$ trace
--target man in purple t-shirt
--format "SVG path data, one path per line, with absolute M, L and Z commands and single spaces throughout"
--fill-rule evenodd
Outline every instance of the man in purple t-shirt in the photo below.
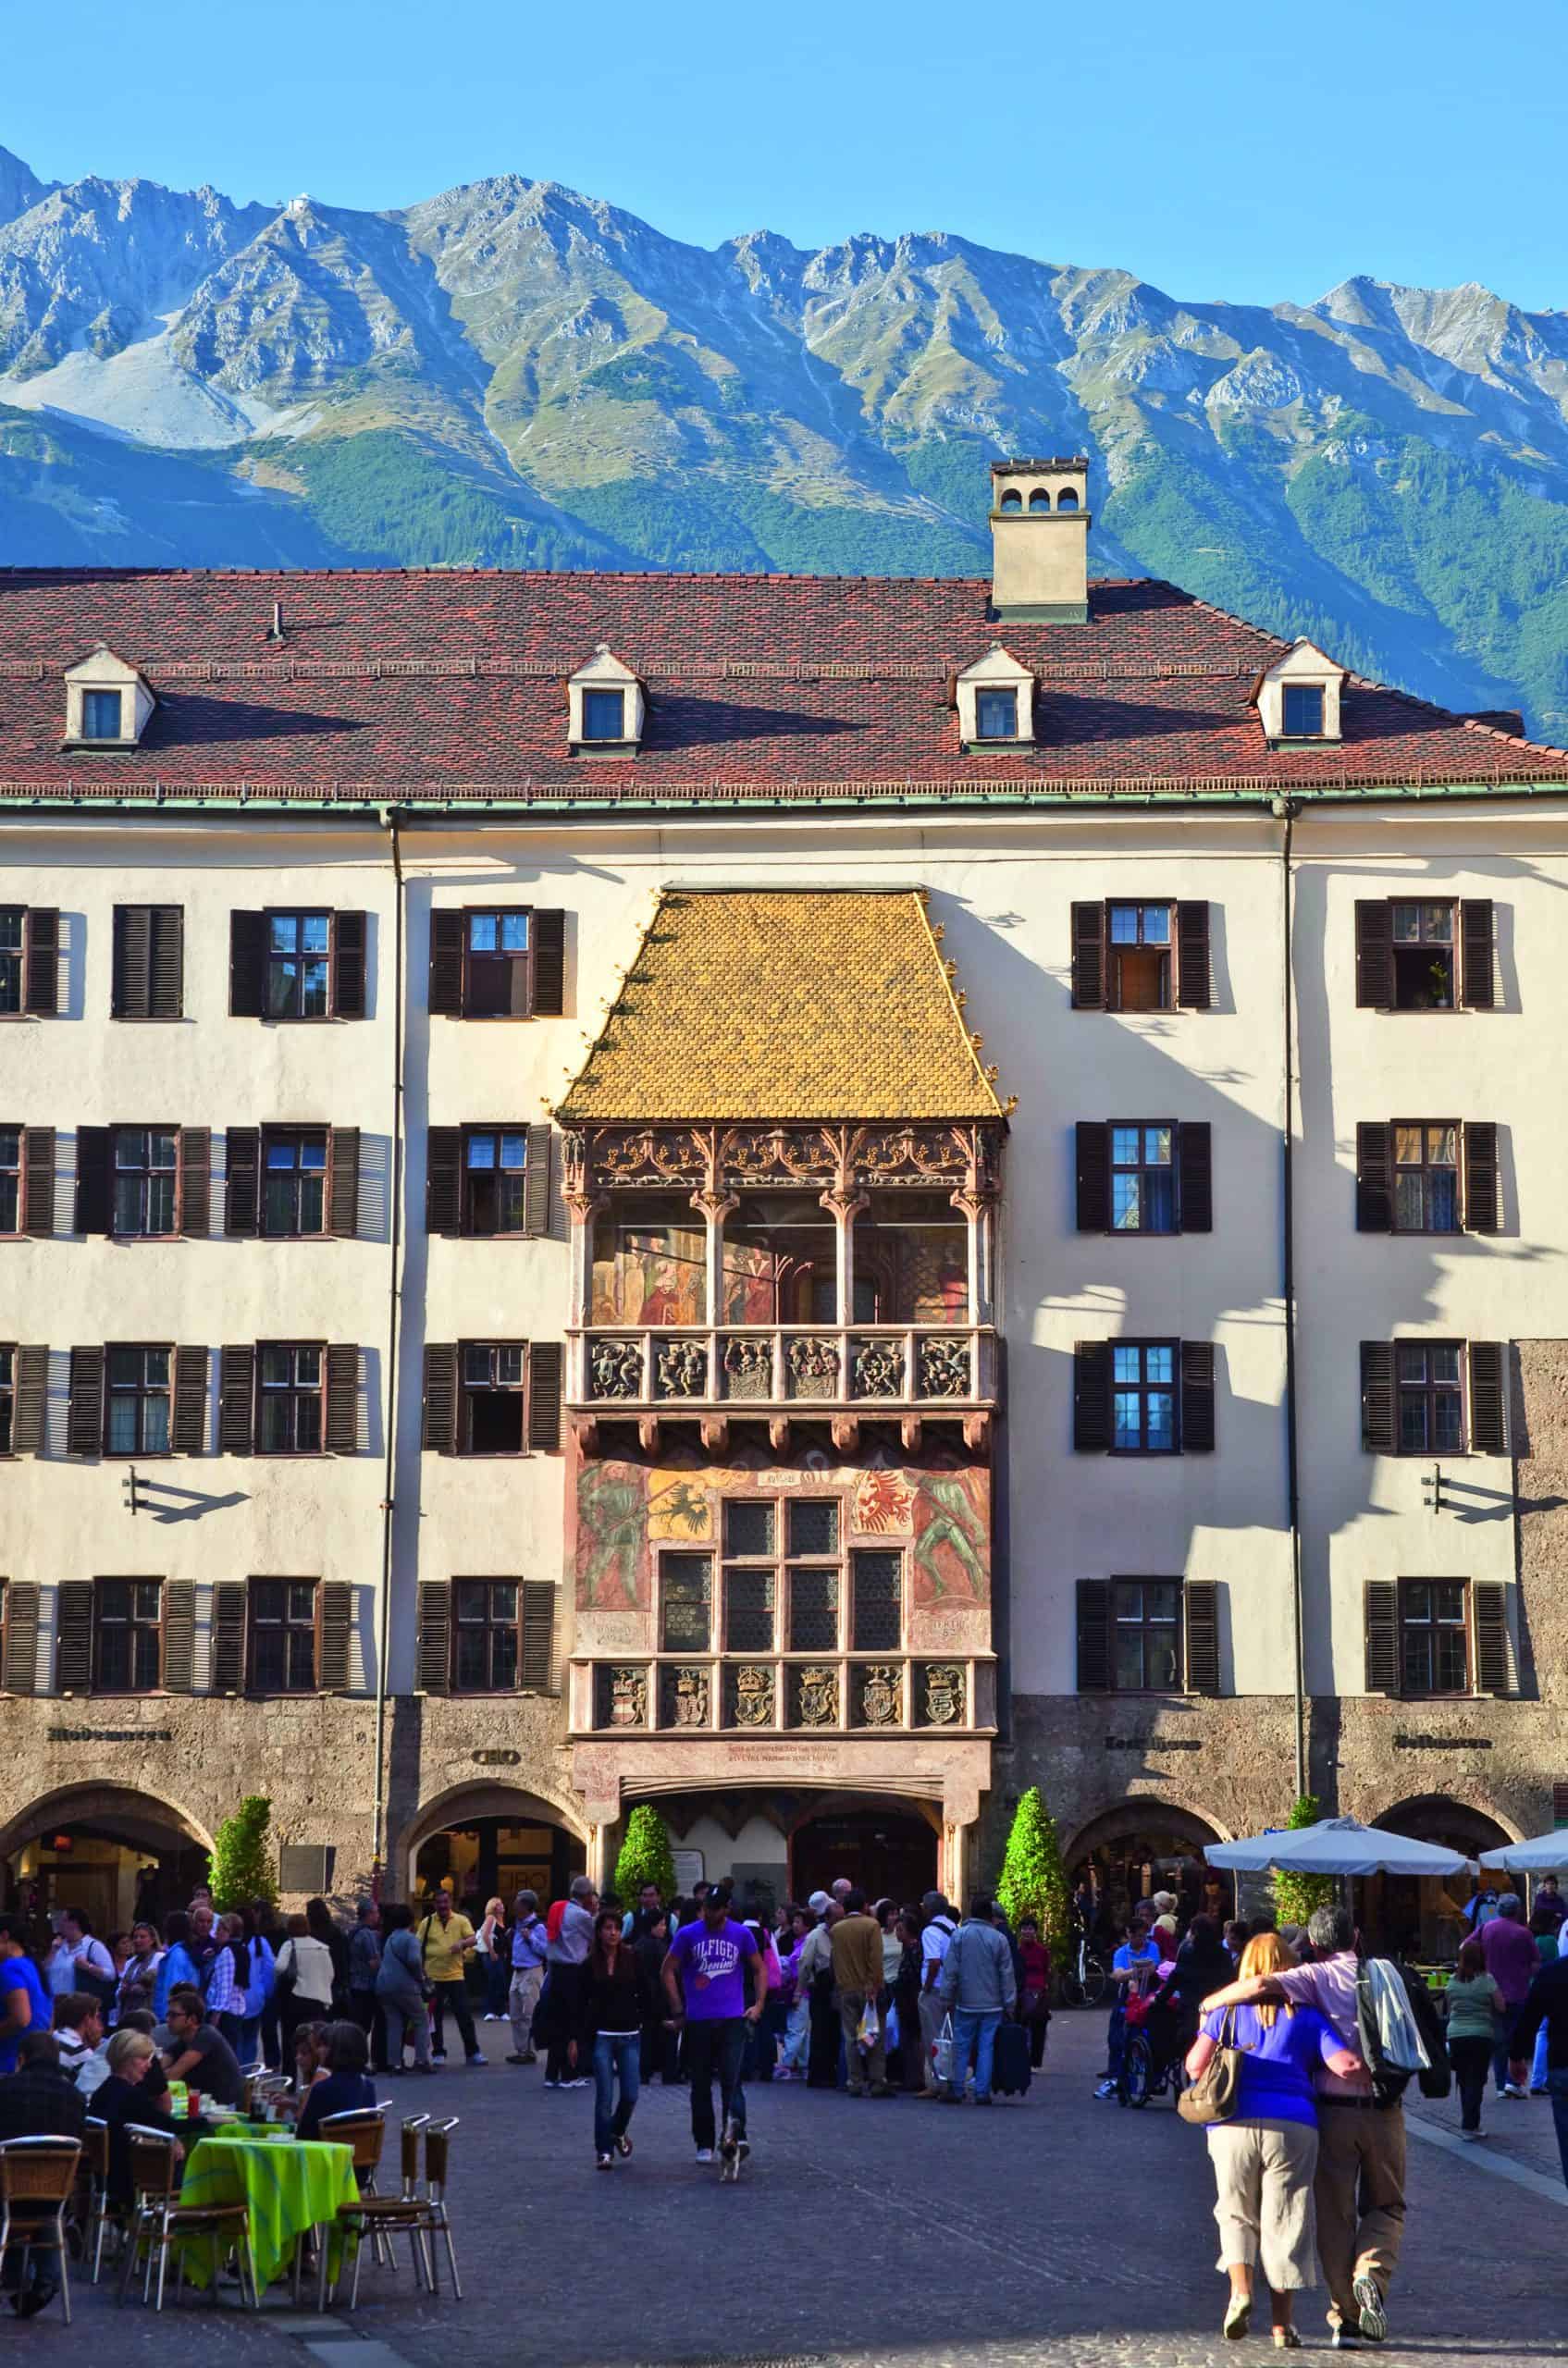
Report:
M 712 2162 L 715 2138 L 712 2084 L 715 2070 L 720 2080 L 722 2127 L 720 2147 L 725 2178 L 736 2178 L 749 2150 L 741 2076 L 747 2026 L 760 2020 L 766 1998 L 766 1970 L 751 1932 L 730 1918 L 731 1886 L 727 1881 L 713 1887 L 704 1899 L 701 1918 L 682 1928 L 663 1961 L 663 1980 L 676 2022 L 684 2026 L 685 2056 L 690 2077 L 692 2129 L 699 2165 Z M 754 1994 L 748 2006 L 746 1994 L 747 1971 Z
M 1519 2099 L 1527 2093 L 1512 2080 L 1510 2063 L 1512 2029 L 1540 1963 L 1539 1950 L 1524 1919 L 1523 1903 L 1517 1893 L 1509 1892 L 1500 1899 L 1497 1917 L 1483 1928 L 1480 1937 L 1487 1971 L 1505 2003 L 1506 2014 L 1494 2016 L 1493 2077 L 1498 2095 Z

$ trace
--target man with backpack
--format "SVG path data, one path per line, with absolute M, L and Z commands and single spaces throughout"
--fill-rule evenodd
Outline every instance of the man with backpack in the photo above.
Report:
M 434 2004 L 434 2061 L 445 2061 L 445 2013 L 450 2009 L 455 2018 L 468 2066 L 482 2068 L 487 2061 L 478 2044 L 466 1992 L 465 1972 L 467 1959 L 476 1947 L 476 1936 L 469 1918 L 454 1912 L 451 1889 L 444 1883 L 436 1893 L 433 1909 L 421 1920 L 418 1934 L 426 1977 L 430 1983 Z

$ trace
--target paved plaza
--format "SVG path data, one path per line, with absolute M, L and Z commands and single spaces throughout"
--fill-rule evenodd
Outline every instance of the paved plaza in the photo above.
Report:
M 1223 2344 L 1205 2145 L 1163 2099 L 1138 2115 L 1092 2098 L 1103 2032 L 1101 2016 L 1057 2014 L 1046 2072 L 1024 2101 L 984 2111 L 846 2099 L 789 2084 L 751 2092 L 752 2161 L 738 2189 L 693 2166 L 685 2091 L 654 2085 L 638 2107 L 634 2160 L 606 2176 L 593 2167 L 589 2093 L 545 2094 L 539 2071 L 506 2067 L 504 2026 L 481 2026 L 492 2067 L 386 2084 L 394 2106 L 457 2110 L 453 2202 L 465 2297 L 461 2308 L 414 2298 L 409 2272 L 365 2274 L 359 2313 L 325 2323 L 270 2307 L 258 2323 L 187 2300 L 176 2327 L 78 2285 L 77 2326 L 68 2334 L 55 2315 L 6 2336 L 7 2357 L 49 2368 L 146 2360 L 216 2345 L 240 2368 L 451 2368 L 454 2340 L 467 2358 L 578 2368 L 1195 2368 L 1262 2356 L 1268 2343 Z M 1505 2367 L 1562 2357 L 1568 2346 L 1568 2216 L 1547 2103 L 1493 2105 L 1488 2147 L 1459 2147 L 1456 2107 L 1422 2105 L 1410 2117 L 1433 2135 L 1411 2138 L 1410 2218 L 1385 2356 L 1414 2368 L 1471 2360 Z M 1320 2295 L 1305 2298 L 1299 2316 L 1307 2346 L 1327 2353 Z

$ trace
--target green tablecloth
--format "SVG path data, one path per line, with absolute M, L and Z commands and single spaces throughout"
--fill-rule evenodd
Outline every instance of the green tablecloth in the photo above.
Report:
M 334 2224 L 339 2205 L 358 2200 L 351 2148 L 329 2142 L 273 2141 L 223 2128 L 203 2139 L 187 2159 L 179 2194 L 181 2206 L 203 2206 L 243 2201 L 249 2206 L 252 2247 L 258 2287 L 264 2288 L 290 2268 L 296 2238 L 315 2226 Z M 181 2242 L 186 2278 L 200 2288 L 211 2282 L 211 2246 L 205 2239 L 193 2238 Z

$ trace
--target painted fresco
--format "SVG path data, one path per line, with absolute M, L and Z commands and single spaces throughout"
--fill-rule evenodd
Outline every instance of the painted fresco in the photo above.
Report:
M 913 1546 L 910 1560 L 912 1603 L 915 1609 L 989 1604 L 989 1489 L 987 1474 L 971 1467 L 920 1474 L 916 1498 Z
M 648 1548 L 647 1471 L 619 1462 L 592 1461 L 582 1463 L 577 1474 L 574 1555 L 575 1599 L 579 1610 L 648 1610 L 651 1604 L 651 1565 Z
M 596 1228 L 591 1320 L 594 1325 L 691 1326 L 705 1322 L 705 1232 L 663 1221 L 636 1223 L 611 1219 Z

